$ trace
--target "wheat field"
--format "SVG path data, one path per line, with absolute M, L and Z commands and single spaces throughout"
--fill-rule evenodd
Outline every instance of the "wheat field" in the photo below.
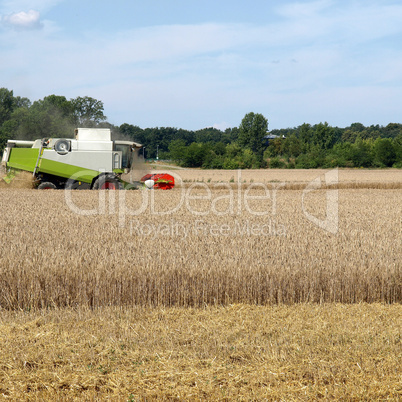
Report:
M 282 171 L 289 175 L 264 181 L 267 187 L 249 185 L 259 181 L 247 177 L 240 187 L 231 177 L 225 179 L 204 177 L 183 178 L 185 184 L 170 191 L 41 191 L 30 189 L 23 177 L 13 186 L 2 186 L 0 193 L 2 243 L 0 247 L 0 396 L 14 400 L 96 400 L 193 399 L 226 400 L 397 399 L 402 396 L 402 326 L 402 242 L 402 196 L 400 170 L 377 171 L 353 171 L 356 186 L 339 171 L 340 183 L 349 182 L 349 188 L 303 190 L 321 171 L 304 179 L 293 171 Z M 286 182 L 292 190 L 277 186 L 278 182 Z M 327 209 L 331 200 L 337 202 L 334 210 Z
M 344 303 L 377 302 L 393 303 L 402 301 L 401 240 L 401 190 L 339 190 L 339 220 L 337 234 L 331 234 L 316 225 L 305 216 L 325 217 L 325 190 L 307 194 L 302 211 L 302 191 L 277 191 L 274 206 L 272 200 L 243 199 L 245 191 L 232 191 L 234 200 L 229 199 L 230 190 L 218 190 L 211 193 L 211 199 L 194 199 L 207 196 L 205 188 L 187 191 L 182 207 L 177 209 L 183 192 L 179 190 L 154 192 L 153 206 L 147 199 L 147 209 L 137 216 L 129 215 L 144 204 L 144 191 L 108 193 L 101 204 L 97 191 L 75 191 L 70 202 L 81 211 L 97 211 L 96 215 L 79 215 L 67 206 L 63 191 L 10 190 L 2 192 L 1 206 L 4 213 L 0 224 L 4 240 L 0 249 L 2 287 L 0 291 L 0 306 L 7 309 L 27 309 L 83 305 L 97 307 L 112 305 L 177 306 L 198 306 L 235 303 L 260 304 L 314 302 L 339 302 Z M 119 209 L 119 193 L 124 195 L 125 208 L 123 214 Z M 256 189 L 247 196 L 264 197 L 262 190 Z M 254 214 L 266 212 L 265 216 Z
M 275 183 L 284 182 L 290 184 L 306 184 L 317 177 L 326 173 L 328 169 L 259 169 L 235 170 L 184 169 L 176 170 L 174 166 L 156 164 L 148 163 L 149 168 L 163 170 L 170 169 L 178 174 L 184 182 L 207 182 L 212 183 L 229 182 L 233 179 L 236 183 L 240 174 L 240 181 L 246 183 L 254 182 L 265 183 Z M 339 168 L 339 184 L 352 186 L 354 184 L 360 186 L 363 184 L 392 184 L 402 183 L 402 173 L 401 169 L 361 169 Z

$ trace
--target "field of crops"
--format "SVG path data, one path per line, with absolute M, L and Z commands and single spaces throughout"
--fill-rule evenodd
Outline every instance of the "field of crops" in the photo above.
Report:
M 401 377 L 401 330 L 402 310 L 400 304 L 297 304 L 268 306 L 234 305 L 222 307 L 186 308 L 121 308 L 109 307 L 93 310 L 83 308 L 43 310 L 39 312 L 2 312 L 0 319 L 0 400 L 100 400 L 126 401 L 161 400 L 318 400 L 400 400 L 402 394 Z
M 310 171 L 303 177 L 299 171 L 244 171 L 225 172 L 189 171 L 180 171 L 184 185 L 169 191 L 38 191 L 27 188 L 22 179 L 0 189 L 2 243 L 0 247 L 0 340 L 0 393 L 11 398 L 88 398 L 134 400 L 145 398 L 269 399 L 352 398 L 397 398 L 402 396 L 400 361 L 402 357 L 402 221 L 402 171 L 339 171 L 339 186 L 305 191 L 313 179 L 326 171 Z
M 252 169 L 242 170 L 219 170 L 197 169 L 184 169 L 176 170 L 172 166 L 171 169 L 180 175 L 181 179 L 185 182 L 206 182 L 210 183 L 229 182 L 233 180 L 237 182 L 239 175 L 241 182 L 249 183 L 255 182 L 262 183 L 275 183 L 284 182 L 290 184 L 306 184 L 318 176 L 325 174 L 329 170 L 323 169 L 262 169 L 256 170 Z M 375 170 L 361 169 L 348 169 L 339 169 L 339 182 L 343 185 L 352 187 L 353 184 L 359 187 L 370 184 L 371 186 L 389 184 L 402 183 L 402 173 L 400 169 Z M 144 165 L 144 170 L 147 166 L 161 170 L 166 170 L 170 166 L 154 164 Z

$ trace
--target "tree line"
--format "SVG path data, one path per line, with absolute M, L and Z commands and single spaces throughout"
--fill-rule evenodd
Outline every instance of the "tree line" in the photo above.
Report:
M 76 127 L 94 127 L 111 128 L 113 139 L 128 139 L 144 144 L 143 154 L 148 159 L 172 160 L 184 167 L 197 167 L 213 169 L 281 168 L 386 167 L 402 168 L 402 124 L 392 122 L 386 126 L 374 125 L 367 127 L 360 123 L 354 123 L 345 128 L 332 127 L 326 123 L 312 125 L 305 123 L 297 127 L 268 131 L 268 119 L 261 114 L 252 112 L 245 115 L 238 127 L 229 128 L 223 131 L 215 128 L 209 128 L 193 131 L 169 127 L 141 128 L 136 125 L 125 123 L 119 126 L 115 126 L 107 122 L 102 101 L 86 96 L 67 100 L 64 96 L 51 95 L 32 103 L 28 98 L 14 96 L 13 91 L 0 87 L 0 149 L 3 149 L 8 139 L 34 140 L 38 138 L 53 137 L 71 138 Z

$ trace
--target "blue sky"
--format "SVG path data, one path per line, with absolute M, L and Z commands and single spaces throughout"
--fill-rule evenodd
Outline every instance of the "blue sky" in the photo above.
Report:
M 402 122 L 402 2 L 393 0 L 344 0 L 282 1 L 172 0 L 125 1 L 79 0 L 0 0 L 0 86 L 14 90 L 14 95 L 25 96 L 33 101 L 52 94 L 74 98 L 78 96 L 90 96 L 103 101 L 108 121 L 116 125 L 127 123 L 147 127 L 168 126 L 194 130 L 214 126 L 221 129 L 238 126 L 247 112 L 261 113 L 269 119 L 269 129 L 293 127 L 306 123 L 314 124 L 325 121 L 334 126 L 345 127 L 354 122 L 385 125 L 391 122 Z

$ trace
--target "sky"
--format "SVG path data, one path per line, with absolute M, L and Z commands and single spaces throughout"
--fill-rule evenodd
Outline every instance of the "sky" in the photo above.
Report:
M 0 0 L 0 86 L 14 91 L 14 96 L 26 97 L 33 101 L 55 94 L 71 99 L 80 96 L 89 96 L 102 101 L 108 122 L 118 126 L 125 123 L 143 127 L 173 127 L 194 130 L 210 127 L 222 129 L 239 126 L 246 113 L 262 113 L 269 120 L 269 130 L 326 122 L 332 126 L 346 127 L 353 123 L 386 125 L 391 122 L 402 123 L 402 2 L 398 0 L 318 0 L 304 1 L 282 0 L 150 0 L 144 1 L 130 0 Z

